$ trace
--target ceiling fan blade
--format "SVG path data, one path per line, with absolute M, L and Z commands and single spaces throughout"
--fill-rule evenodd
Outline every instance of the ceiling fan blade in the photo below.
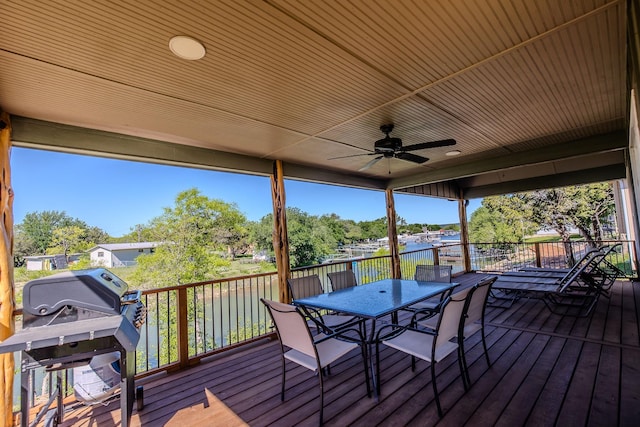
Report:
M 437 141 L 422 143 L 406 146 L 401 148 L 401 151 L 413 151 L 431 148 L 433 148 L 456 145 L 456 141 L 453 139 L 446 139 Z
M 331 160 L 347 158 L 355 157 L 366 156 L 376 155 L 378 153 L 373 152 L 371 153 L 356 154 L 352 155 L 342 156 L 337 157 L 329 158 L 326 160 Z
M 385 156 L 380 156 L 373 159 L 359 169 L 359 171 L 363 171 L 368 169 L 371 167 L 384 157 Z
M 430 159 L 421 156 L 409 153 L 401 152 L 397 152 L 395 155 L 396 158 L 416 163 L 420 164 L 425 162 L 429 160 Z

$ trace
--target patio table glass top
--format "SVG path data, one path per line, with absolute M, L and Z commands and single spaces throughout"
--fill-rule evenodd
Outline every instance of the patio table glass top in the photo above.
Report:
M 420 282 L 413 280 L 386 279 L 340 290 L 292 301 L 296 305 L 331 310 L 360 317 L 374 319 L 397 311 L 441 293 L 457 285 L 457 283 L 427 282 Z

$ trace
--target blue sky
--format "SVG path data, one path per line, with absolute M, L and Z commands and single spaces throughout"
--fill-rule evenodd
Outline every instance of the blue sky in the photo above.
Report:
M 195 187 L 208 197 L 235 203 L 250 221 L 257 221 L 272 210 L 270 182 L 268 177 L 255 176 L 117 160 L 14 147 L 11 152 L 12 184 L 14 191 L 14 223 L 19 224 L 27 213 L 49 210 L 64 211 L 70 216 L 102 229 L 115 238 L 127 234 L 137 224 L 144 224 L 162 213 L 162 207 L 172 207 L 177 193 Z M 386 216 L 384 192 L 333 186 L 285 180 L 287 207 L 296 207 L 312 215 L 335 213 L 342 218 L 360 221 L 377 219 Z M 436 224 L 458 222 L 457 203 L 441 199 L 395 194 L 396 212 L 408 222 Z M 472 200 L 468 208 L 468 215 L 479 206 L 481 200 Z

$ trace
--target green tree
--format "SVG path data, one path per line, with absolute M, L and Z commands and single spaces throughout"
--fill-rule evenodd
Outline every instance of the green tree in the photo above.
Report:
M 480 207 L 474 211 L 469 222 L 470 241 L 482 243 L 518 243 L 524 240 L 525 235 L 535 232 L 538 228 L 538 224 L 532 220 L 532 213 L 526 202 L 516 195 L 488 196 L 482 202 Z
M 336 214 L 332 213 L 333 214 L 324 215 L 320 216 L 319 220 L 321 224 L 328 228 L 333 236 L 336 242 L 337 241 L 339 245 L 347 243 L 350 243 L 347 238 L 347 222 L 343 220 Z
M 63 211 L 44 211 L 40 212 L 32 212 L 26 214 L 20 226 L 20 231 L 25 234 L 26 238 L 33 243 L 33 246 L 37 254 L 46 254 L 47 248 L 49 248 L 53 239 L 53 233 L 55 229 L 68 226 L 78 226 L 82 228 L 87 228 L 87 225 L 82 221 L 70 217 Z
M 177 194 L 174 208 L 165 208 L 162 215 L 151 220 L 148 226 L 151 241 L 164 242 L 151 254 L 138 256 L 138 267 L 131 280 L 135 285 L 152 284 L 157 287 L 171 286 L 207 280 L 216 277 L 223 268 L 231 263 L 221 255 L 245 227 L 246 219 L 235 206 L 217 199 L 209 199 L 194 188 Z
M 565 251 L 567 255 L 567 261 L 571 266 L 575 262 L 570 242 L 571 228 L 576 227 L 580 233 L 592 247 L 597 246 L 602 239 L 602 223 L 615 209 L 613 194 L 610 184 L 606 183 L 593 184 L 544 190 L 525 193 L 520 196 L 531 208 L 534 219 L 544 227 L 555 230 L 560 236 L 565 245 Z
M 563 189 L 555 189 L 541 190 L 521 194 L 520 198 L 531 207 L 531 214 L 535 221 L 539 223 L 541 227 L 554 230 L 560 235 L 562 242 L 569 242 L 573 225 L 572 216 L 575 209 L 575 203 Z
M 593 184 L 535 191 L 510 195 L 488 197 L 483 199 L 481 207 L 472 214 L 469 226 L 471 240 L 475 242 L 520 242 L 526 234 L 530 234 L 540 228 L 552 229 L 556 231 L 564 243 L 568 263 L 573 264 L 574 260 L 570 243 L 571 231 L 575 226 L 580 233 L 592 246 L 596 246 L 602 239 L 602 224 L 615 208 L 611 186 L 607 183 Z
M 153 219 L 144 229 L 151 241 L 162 242 L 153 253 L 142 255 L 137 258 L 138 267 L 129 279 L 135 287 L 166 287 L 181 284 L 205 281 L 216 277 L 231 264 L 224 256 L 229 246 L 235 244 L 242 236 L 247 220 L 234 205 L 217 199 L 210 199 L 193 188 L 178 194 L 173 208 L 165 208 L 162 215 Z M 200 328 L 200 323 L 196 321 L 198 314 L 204 311 L 204 295 L 191 287 L 187 292 L 188 301 L 193 301 L 188 308 L 187 317 L 194 330 L 189 333 L 189 351 L 199 348 L 212 348 L 206 335 Z M 174 314 L 161 311 L 164 323 L 172 326 L 175 321 Z M 160 358 L 172 358 L 177 352 L 176 342 L 171 342 L 168 353 Z M 158 331 L 162 338 L 169 340 L 170 329 Z M 169 304 L 168 300 L 159 304 Z
M 85 229 L 84 234 L 84 239 L 83 250 L 89 249 L 97 244 L 105 243 L 109 243 L 113 240 L 110 235 L 99 227 L 90 226 Z
M 346 243 L 353 243 L 364 240 L 362 229 L 359 224 L 352 220 L 344 220 L 345 230 L 345 237 Z
M 331 232 L 330 228 L 321 222 L 318 217 L 312 216 L 304 212 L 297 208 L 289 208 L 287 211 L 287 228 L 289 236 L 290 262 L 293 267 L 316 264 L 320 261 L 322 257 L 333 252 L 337 246 L 337 242 Z
M 381 238 L 386 237 L 388 233 L 387 230 L 387 217 L 383 217 L 372 221 L 363 221 L 358 223 L 362 231 L 362 235 L 363 239 L 375 240 Z
M 71 226 L 66 226 L 57 228 L 53 230 L 51 243 L 47 251 L 50 254 L 58 254 L 62 253 L 66 256 L 71 252 L 78 252 L 87 249 L 85 244 L 86 240 L 86 230 L 76 225 Z
M 609 183 L 599 183 L 593 184 L 567 187 L 524 193 L 521 197 L 531 208 L 535 219 L 543 226 L 557 231 L 565 242 L 570 239 L 570 229 L 575 226 L 582 236 L 593 245 L 602 240 L 602 224 L 610 214 L 614 213 L 615 207 L 612 188 Z
M 297 208 L 287 208 L 287 226 L 291 268 L 319 263 L 322 257 L 334 252 L 337 246 L 337 242 L 329 226 L 318 217 L 310 215 Z M 273 214 L 267 214 L 258 222 L 251 225 L 251 238 L 257 249 L 267 250 L 270 254 L 274 253 L 272 236 L 273 224 Z
M 137 224 L 130 228 L 130 232 L 120 237 L 112 238 L 110 240 L 114 243 L 146 242 L 153 241 L 155 234 L 148 224 Z
M 37 253 L 37 247 L 35 243 L 30 236 L 23 232 L 20 225 L 17 225 L 14 230 L 14 266 L 19 267 L 24 265 L 25 261 L 24 257 Z
M 613 191 L 609 183 L 594 184 L 579 186 L 575 186 L 566 188 L 567 194 L 576 204 L 572 219 L 574 224 L 584 238 L 593 246 L 597 245 L 603 240 L 603 224 L 607 219 L 615 210 L 615 205 Z

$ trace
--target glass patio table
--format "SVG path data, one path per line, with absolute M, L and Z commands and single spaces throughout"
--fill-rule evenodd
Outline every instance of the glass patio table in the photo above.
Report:
M 425 282 L 413 280 L 391 279 L 386 279 L 340 290 L 333 292 L 295 300 L 292 303 L 298 306 L 330 310 L 370 320 L 370 330 L 367 334 L 366 323 L 364 323 L 364 332 L 367 341 L 371 372 L 374 387 L 376 391 L 376 382 L 372 348 L 375 343 L 376 320 L 388 315 L 397 316 L 397 311 L 442 293 L 457 286 L 459 283 Z

